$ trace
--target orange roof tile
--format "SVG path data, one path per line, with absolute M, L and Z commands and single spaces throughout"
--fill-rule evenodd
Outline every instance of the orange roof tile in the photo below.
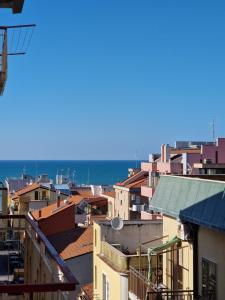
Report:
M 144 171 L 141 171 L 137 173 L 130 177 L 129 177 L 125 180 L 116 184 L 118 186 L 127 187 L 125 188 L 130 188 L 135 187 L 135 185 L 139 183 L 141 180 L 145 180 L 149 175 L 148 172 Z
M 60 207 L 57 207 L 57 201 L 54 203 L 50 205 L 37 210 L 33 210 L 31 213 L 34 219 L 38 221 L 42 219 L 45 219 L 56 213 L 57 213 L 75 204 L 71 201 L 68 201 L 66 204 L 63 199 L 62 201 L 61 199 L 60 203 Z M 39 217 L 39 211 L 41 211 L 41 217 Z
M 104 191 L 103 196 L 108 196 L 114 198 L 115 196 L 115 191 L 111 191 L 109 192 L 105 192 Z
M 48 237 L 49 240 L 55 248 L 60 255 L 64 260 L 79 256 L 85 254 L 93 252 L 93 230 L 92 226 L 88 226 L 90 227 L 84 228 L 78 227 L 74 229 L 60 233 L 49 236 Z
M 70 198 L 71 201 L 76 205 L 77 205 L 85 198 L 83 196 L 77 195 L 72 195 Z
M 24 194 L 32 191 L 36 189 L 40 188 L 40 184 L 38 183 L 34 183 L 30 185 L 28 185 L 25 187 L 16 191 L 13 197 L 14 198 L 16 198 Z
M 21 196 L 22 196 L 22 195 L 35 190 L 39 188 L 46 189 L 44 190 L 49 190 L 49 187 L 46 186 L 41 184 L 42 183 L 35 183 L 37 182 L 30 184 L 23 188 L 16 191 L 12 198 L 13 199 L 15 199 Z M 50 191 L 55 192 L 56 192 L 56 189 L 54 188 L 50 188 Z M 68 195 L 62 192 L 60 193 L 66 195 Z

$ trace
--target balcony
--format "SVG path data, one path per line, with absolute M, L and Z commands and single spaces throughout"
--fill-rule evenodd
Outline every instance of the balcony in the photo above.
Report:
M 130 266 L 129 273 L 129 282 L 128 280 L 129 288 L 129 299 L 132 300 L 216 300 L 215 291 L 211 291 L 206 295 L 202 296 L 196 295 L 193 290 L 170 290 L 166 287 L 161 284 L 157 284 L 160 280 L 161 273 L 157 273 L 157 269 L 154 270 L 151 282 L 147 279 L 148 275 L 148 269 L 136 269 Z
M 129 280 L 129 298 L 132 300 L 167 300 L 171 299 L 176 300 L 194 300 L 193 291 L 189 290 L 181 290 L 173 291 L 164 289 L 164 291 L 162 285 L 160 290 L 158 289 L 157 291 L 156 277 L 157 279 L 156 270 L 155 271 L 151 282 L 148 281 L 147 276 L 148 270 L 144 269 L 141 270 L 130 267 Z
M 131 210 L 136 212 L 140 212 L 144 210 L 144 204 L 133 204 L 131 208 Z
M 0 233 L 0 263 L 1 267 L 0 286 L 0 299 L 33 299 L 34 295 L 38 297 L 44 296 L 45 299 L 54 299 L 67 300 L 75 296 L 75 288 L 77 281 L 64 262 L 34 221 L 29 216 L 19 215 L 0 215 L 1 222 Z
M 154 188 L 147 186 L 142 186 L 141 189 L 141 196 L 145 197 L 152 198 L 153 195 L 155 190 Z
M 147 254 L 141 254 L 141 256 L 137 255 L 137 253 L 132 254 L 128 254 L 128 250 L 122 248 L 122 245 L 118 244 L 110 244 L 106 242 L 102 242 L 101 245 L 101 251 L 100 258 L 108 264 L 112 266 L 113 266 L 113 268 L 119 272 L 128 272 L 130 266 L 138 266 L 139 264 L 144 267 L 146 267 L 148 263 L 147 256 Z

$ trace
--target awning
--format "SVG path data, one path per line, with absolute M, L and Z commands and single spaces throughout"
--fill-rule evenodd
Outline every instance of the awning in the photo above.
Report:
M 148 261 L 149 265 L 148 272 L 148 280 L 150 283 L 152 279 L 152 275 L 151 260 L 151 255 L 154 255 L 164 250 L 181 241 L 176 235 L 175 237 L 165 243 L 160 246 L 157 246 L 153 248 L 148 248 Z
M 175 237 L 165 243 L 160 246 L 157 246 L 152 248 L 148 248 L 148 255 L 157 254 L 159 252 L 164 250 L 177 243 L 181 241 L 180 238 L 179 239 L 176 235 Z

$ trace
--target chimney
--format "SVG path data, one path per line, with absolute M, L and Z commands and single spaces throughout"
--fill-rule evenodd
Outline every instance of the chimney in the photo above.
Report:
M 61 207 L 60 206 L 60 196 L 58 196 L 57 199 L 57 208 Z
M 39 218 L 41 218 L 42 214 L 41 210 L 39 210 Z

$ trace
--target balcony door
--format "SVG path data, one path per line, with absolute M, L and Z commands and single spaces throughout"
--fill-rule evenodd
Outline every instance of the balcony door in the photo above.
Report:
M 170 250 L 167 251 L 166 256 L 166 284 L 169 289 L 174 290 L 182 290 L 183 288 L 183 250 L 182 248 L 178 248 L 177 245 L 173 245 Z

